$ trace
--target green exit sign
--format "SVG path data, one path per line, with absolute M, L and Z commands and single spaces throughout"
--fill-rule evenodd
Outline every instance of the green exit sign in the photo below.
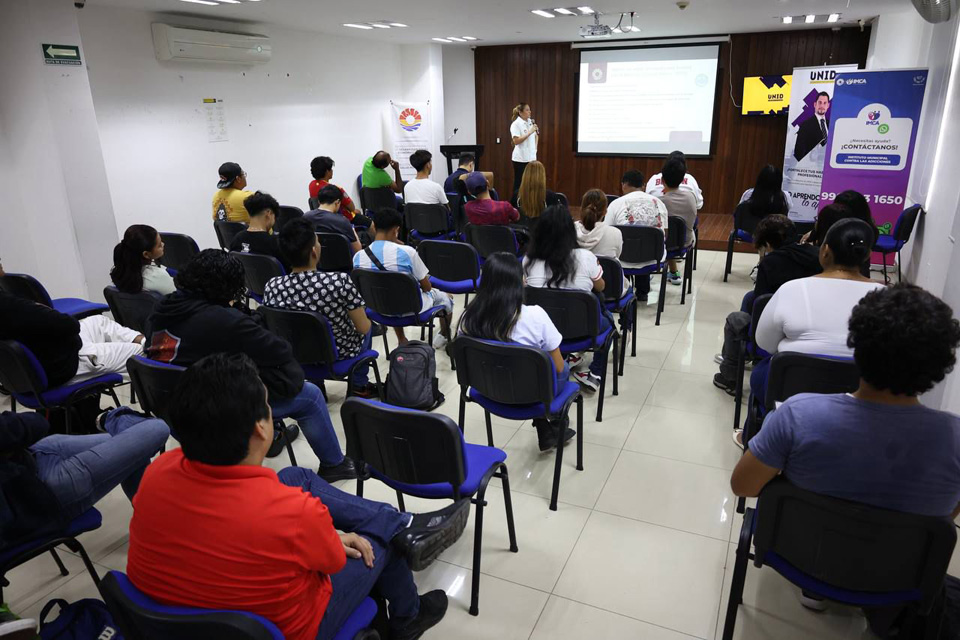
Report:
M 43 56 L 44 63 L 48 65 L 57 65 L 80 66 L 81 60 L 79 47 L 74 45 L 42 44 Z

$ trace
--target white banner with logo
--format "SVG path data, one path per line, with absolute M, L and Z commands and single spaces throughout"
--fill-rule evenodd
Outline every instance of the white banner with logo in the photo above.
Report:
M 433 130 L 429 100 L 425 103 L 411 103 L 391 101 L 391 105 L 388 131 L 392 149 L 391 154 L 393 159 L 399 162 L 402 180 L 406 181 L 415 178 L 417 171 L 410 165 L 409 158 L 412 153 L 419 149 L 433 150 Z
M 789 217 L 795 221 L 810 222 L 814 220 L 818 211 L 819 196 L 830 126 L 831 108 L 835 79 L 838 72 L 856 70 L 857 64 L 800 68 L 794 68 L 783 167 L 783 189 L 790 194 L 792 201 Z

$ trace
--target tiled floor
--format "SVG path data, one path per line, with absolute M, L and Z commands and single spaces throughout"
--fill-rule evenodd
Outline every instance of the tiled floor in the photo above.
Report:
M 493 419 L 494 441 L 507 451 L 520 553 L 509 553 L 502 494 L 496 480 L 490 486 L 485 514 L 479 618 L 468 615 L 472 556 L 472 520 L 461 540 L 416 579 L 421 589 L 442 588 L 452 597 L 449 614 L 427 638 L 572 640 L 586 637 L 667 640 L 720 637 L 740 522 L 729 487 L 729 473 L 740 456 L 730 439 L 733 412 L 732 399 L 712 385 L 713 355 L 720 350 L 723 319 L 751 285 L 747 276 L 756 257 L 738 253 L 729 283 L 722 283 L 723 254 L 702 250 L 694 280 L 694 294 L 680 307 L 678 287 L 670 287 L 661 326 L 654 327 L 655 293 L 640 315 L 636 358 L 628 357 L 619 397 L 606 397 L 603 423 L 594 423 L 596 400 L 586 400 L 584 471 L 575 471 L 573 455 L 566 456 L 558 512 L 547 510 L 554 457 L 538 453 L 532 425 Z M 848 639 L 871 637 L 859 612 L 836 607 L 818 615 L 801 608 L 794 588 L 770 569 L 750 569 L 738 619 L 737 638 L 788 640 L 793 638 Z M 72 575 L 61 578 L 49 556 L 38 558 L 8 575 L 11 585 L 4 594 L 15 611 L 34 617 L 49 598 L 78 599 L 97 595 L 77 556 L 63 553 Z M 118 489 L 99 504 L 105 526 L 81 538 L 100 570 L 125 569 L 131 507 Z M 437 367 L 447 402 L 439 411 L 456 418 L 457 382 L 446 358 L 440 357 Z M 482 413 L 472 406 L 467 412 L 467 440 L 485 442 Z M 344 384 L 330 384 L 331 412 L 338 427 Z M 393 502 L 396 495 L 374 481 L 366 484 L 366 497 Z M 315 466 L 318 462 L 301 437 L 294 446 L 303 466 Z M 408 510 L 430 510 L 437 504 L 409 497 Z M 276 469 L 286 466 L 285 456 L 267 462 Z M 951 572 L 960 576 L 960 554 L 956 555 Z

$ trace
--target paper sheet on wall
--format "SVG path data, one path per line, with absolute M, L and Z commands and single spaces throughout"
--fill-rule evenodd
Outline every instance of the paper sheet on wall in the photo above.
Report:
M 225 107 L 222 99 L 210 98 L 204 98 L 203 102 L 206 120 L 208 140 L 211 143 L 228 141 L 228 137 L 225 112 Z

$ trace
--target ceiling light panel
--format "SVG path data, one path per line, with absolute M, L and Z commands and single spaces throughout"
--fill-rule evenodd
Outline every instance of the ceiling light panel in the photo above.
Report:
M 805 16 L 805 23 L 810 24 L 814 22 L 816 18 L 817 17 L 813 14 L 809 14 Z
M 431 40 L 443 43 L 450 43 L 450 40 L 443 38 L 435 37 Z
M 373 26 L 367 24 L 353 23 L 344 23 L 343 26 L 352 28 L 368 30 L 372 30 Z
M 532 10 L 531 13 L 543 17 L 548 18 L 552 18 L 556 17 L 554 14 L 546 10 L 538 9 L 536 10 Z
M 827 22 L 832 23 L 834 23 L 838 21 L 840 17 L 840 14 L 834 13 L 830 14 L 827 19 Z
M 557 8 L 553 10 L 556 14 L 567 15 L 573 16 L 578 15 L 577 11 L 565 8 Z
M 785 24 L 790 24 L 794 21 L 792 16 L 785 16 L 783 17 L 782 18 L 782 23 Z
M 579 11 L 584 15 L 590 15 L 596 12 L 589 6 L 579 6 L 581 7 L 577 7 L 578 11 Z
M 206 0 L 182 0 L 180 1 L 198 4 L 213 6 L 217 6 L 219 3 Z

